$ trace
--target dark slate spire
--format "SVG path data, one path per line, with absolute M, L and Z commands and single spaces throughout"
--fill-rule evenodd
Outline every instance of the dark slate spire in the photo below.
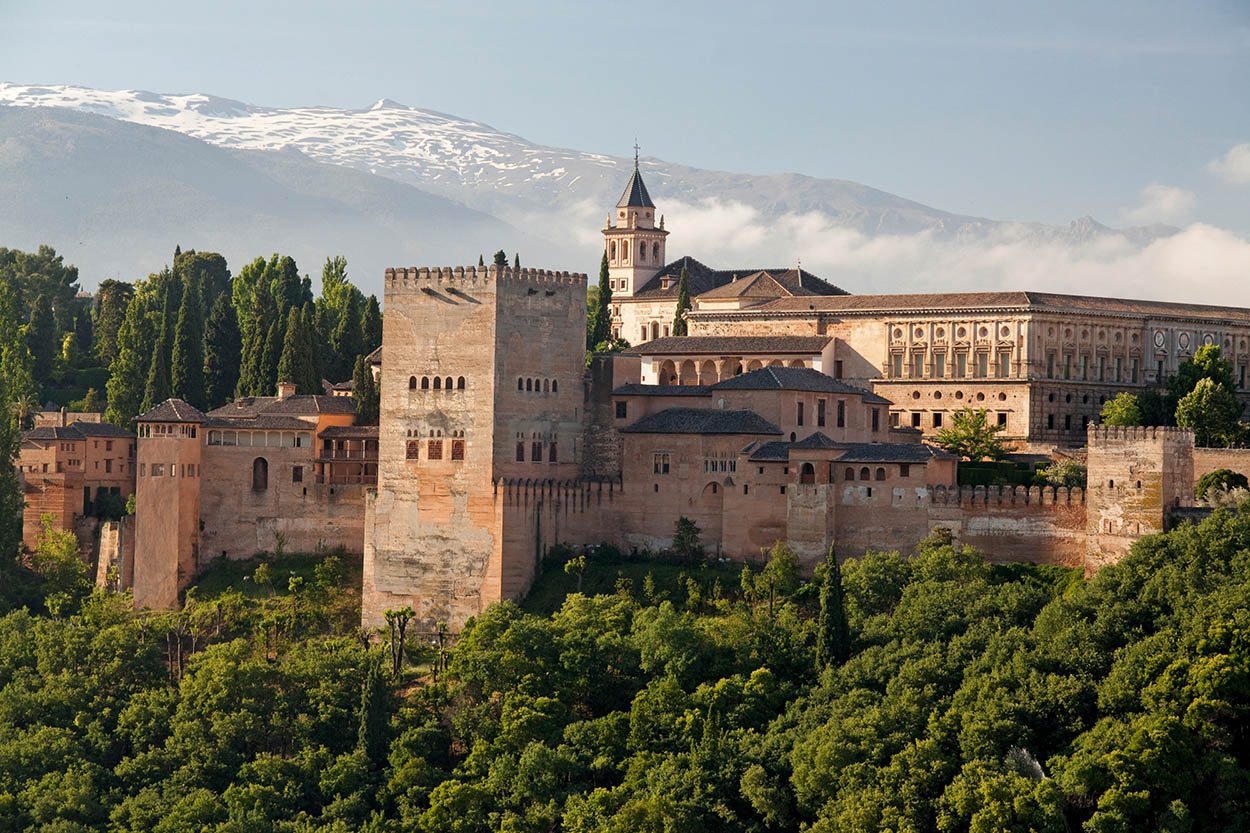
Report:
M 617 207 L 636 207 L 655 208 L 654 204 L 651 199 L 639 172 L 638 147 L 635 142 L 635 167 L 633 173 L 619 202 Z

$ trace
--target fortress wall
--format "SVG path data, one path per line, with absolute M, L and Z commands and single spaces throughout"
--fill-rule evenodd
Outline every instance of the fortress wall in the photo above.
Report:
M 1228 469 L 1242 474 L 1250 478 L 1250 449 L 1195 448 L 1193 452 L 1194 460 L 1194 483 L 1205 474 L 1221 469 Z

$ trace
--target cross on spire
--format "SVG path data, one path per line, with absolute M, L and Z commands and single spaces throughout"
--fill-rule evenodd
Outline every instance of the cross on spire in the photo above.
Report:
M 639 152 L 640 148 L 635 137 L 634 149 L 635 163 L 635 171 L 639 170 Z

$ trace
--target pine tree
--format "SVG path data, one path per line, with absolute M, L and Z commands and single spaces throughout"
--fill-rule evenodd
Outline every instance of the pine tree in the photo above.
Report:
M 241 366 L 241 339 L 233 305 L 229 293 L 222 291 L 214 304 L 205 328 L 204 349 L 204 370 L 205 405 L 209 408 L 219 407 L 229 401 L 238 384 Z
M 161 321 L 161 328 L 154 347 L 151 364 L 149 368 L 143 400 L 139 411 L 147 411 L 171 397 L 169 357 L 172 351 L 169 345 L 171 340 L 168 319 L 169 294 L 167 294 Z
M 674 321 L 672 328 L 672 334 L 676 336 L 687 336 L 687 323 L 685 315 L 691 308 L 691 301 L 689 293 L 688 275 L 686 267 L 683 265 L 680 275 L 678 297 Z
M 331 335 L 330 342 L 332 364 L 328 371 L 332 374 L 331 380 L 336 382 L 345 379 L 351 370 L 354 358 L 363 352 L 364 324 L 362 313 L 362 296 L 353 287 L 347 298 L 338 322 Z
M 606 250 L 602 256 L 595 307 L 593 311 L 587 342 L 587 350 L 593 350 L 601 343 L 610 339 L 612 335 L 611 328 L 611 309 L 612 293 L 609 281 L 609 270 Z
M 26 327 L 26 339 L 27 347 L 34 361 L 32 371 L 39 382 L 44 383 L 49 380 L 61 344 L 51 303 L 45 294 L 39 294 L 32 306 L 29 321 Z
M 366 304 L 363 323 L 363 334 L 362 352 L 367 354 L 381 346 L 383 337 L 383 318 L 376 295 L 370 295 Z
M 832 545 L 825 561 L 818 569 L 820 583 L 820 608 L 817 637 L 817 670 L 844 663 L 850 657 L 851 639 L 845 604 L 845 598 L 839 566 Z
M 379 413 L 379 392 L 376 387 L 369 364 L 364 355 L 359 355 L 356 360 L 352 377 L 353 385 L 353 398 L 357 411 L 357 423 L 363 425 L 377 424 Z
M 118 330 L 116 344 L 117 356 L 110 365 L 110 373 L 106 388 L 107 406 L 104 418 L 117 427 L 130 428 L 134 417 L 141 412 L 144 397 L 148 366 L 153 354 L 154 340 L 152 327 L 143 299 L 137 296 L 131 298 L 124 318 Z
M 173 396 L 180 398 L 197 408 L 205 408 L 204 357 L 203 353 L 204 339 L 203 315 L 200 304 L 200 287 L 198 275 L 193 275 L 185 286 L 176 326 L 171 359 L 171 374 L 170 385 Z
M 275 395 L 278 378 L 278 369 L 285 338 L 285 329 L 284 322 L 275 319 L 271 325 L 265 342 L 258 380 L 260 392 L 256 395 Z

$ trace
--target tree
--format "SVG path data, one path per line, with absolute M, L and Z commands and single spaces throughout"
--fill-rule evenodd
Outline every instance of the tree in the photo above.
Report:
M 700 541 L 700 531 L 695 522 L 683 516 L 676 521 L 672 549 L 673 553 L 679 558 L 693 564 L 702 560 L 704 556 L 704 549 Z
M 26 343 L 33 360 L 32 370 L 36 379 L 43 384 L 49 381 L 55 360 L 61 346 L 56 321 L 50 301 L 46 295 L 40 294 L 35 300 L 30 313 L 29 322 L 26 326 Z
M 843 664 L 850 656 L 851 638 L 845 606 L 845 596 L 840 568 L 832 544 L 824 563 L 817 567 L 817 578 L 820 583 L 820 610 L 818 622 L 816 658 L 818 670 Z
M 1115 398 L 1104 403 L 1100 416 L 1103 424 L 1111 426 L 1139 426 L 1143 424 L 1143 416 L 1141 407 L 1137 396 L 1127 393 L 1120 393 Z
M 336 382 L 344 380 L 352 370 L 355 357 L 364 352 L 363 345 L 364 336 L 361 294 L 351 287 L 330 338 L 331 357 L 332 361 L 327 368 L 327 375 L 330 380 Z
M 505 251 L 501 249 L 496 252 L 493 257 L 493 265 L 502 269 L 507 267 L 508 263 Z
M 167 294 L 164 306 L 166 313 L 161 316 L 161 328 L 155 343 L 150 366 L 148 372 L 141 410 L 146 411 L 163 402 L 171 396 L 169 357 L 170 328 L 168 318 L 169 295 Z
M 193 249 L 175 254 L 173 271 L 184 285 L 194 278 L 197 283 L 201 295 L 200 304 L 202 310 L 210 309 L 220 294 L 231 289 L 231 275 L 225 259 L 221 254 L 214 252 L 198 252 Z
M 576 592 L 581 594 L 584 575 L 587 564 L 586 554 L 582 553 L 566 562 L 563 569 L 566 574 L 576 576 Z
M 1087 481 L 1087 468 L 1072 458 L 1065 458 L 1055 462 L 1048 467 L 1037 470 L 1036 479 L 1039 485 L 1070 488 L 1075 487 L 1085 488 Z
M 388 733 L 390 713 L 390 693 L 384 676 L 382 658 L 375 649 L 367 668 L 361 695 L 357 741 L 357 748 L 365 754 L 373 771 L 380 771 L 387 765 Z
M 170 384 L 173 396 L 180 398 L 197 408 L 205 408 L 204 350 L 204 326 L 198 273 L 189 278 L 183 292 L 174 338 L 171 360 L 171 373 Z
M 1205 378 L 1213 381 L 1216 385 L 1225 389 L 1231 393 L 1235 392 L 1235 386 L 1232 362 L 1222 356 L 1221 348 L 1213 344 L 1200 347 L 1190 359 L 1180 364 L 1177 373 L 1167 379 L 1165 402 L 1169 413 L 1174 415 L 1181 400 L 1194 390 L 1200 380 Z
M 364 425 L 370 425 L 377 424 L 379 413 L 379 392 L 375 383 L 370 366 L 364 355 L 357 355 L 352 377 L 353 387 L 352 395 L 357 411 L 357 423 Z
M 336 313 L 344 308 L 348 295 L 354 288 L 348 280 L 346 272 L 346 260 L 342 255 L 331 258 L 328 256 L 322 270 L 321 281 L 321 295 L 326 305 Z
M 590 321 L 588 326 L 587 349 L 592 351 L 601 343 L 611 338 L 611 312 L 612 292 L 609 280 L 609 270 L 606 250 L 601 259 L 599 279 L 597 289 L 590 312 Z
M 993 425 L 989 423 L 987 409 L 974 409 L 969 407 L 958 410 L 951 414 L 951 425 L 938 432 L 934 439 L 937 445 L 965 459 L 975 462 L 985 459 L 998 460 L 1005 458 L 1009 450 L 998 435 L 1005 430 L 1006 425 Z
M 272 382 L 267 379 L 266 366 L 266 349 L 268 345 L 270 332 L 277 318 L 277 310 L 274 304 L 268 282 L 262 274 L 257 276 L 254 290 L 249 297 L 246 316 L 237 299 L 238 283 L 236 279 L 236 310 L 243 338 L 243 357 L 239 383 L 239 394 L 244 396 L 267 395 L 272 394 Z M 273 369 L 276 374 L 276 357 Z M 242 272 L 240 278 L 245 278 Z
M 1227 492 L 1236 489 L 1250 489 L 1250 482 L 1244 474 L 1224 468 L 1209 472 L 1201 476 L 1198 480 L 1195 487 L 1195 497 L 1199 500 L 1205 500 L 1209 491 L 1216 490 Z
M 296 385 L 296 392 L 300 394 L 319 393 L 320 390 L 308 390 L 308 381 L 311 376 L 312 355 L 310 355 L 308 341 L 304 335 L 301 312 L 298 308 L 292 307 L 289 311 L 283 347 L 278 366 L 276 382 L 284 382 Z
M 478 266 L 480 267 L 484 267 L 484 258 L 482 254 L 479 254 L 479 261 Z
M 514 256 L 514 261 L 513 266 L 514 270 L 520 271 L 520 266 L 519 253 L 518 251 Z
M 153 354 L 154 338 L 144 302 L 140 297 L 132 296 L 127 308 L 125 317 L 117 335 L 117 354 L 110 366 L 110 375 L 106 386 L 107 406 L 105 417 L 109 422 L 119 427 L 129 428 L 135 416 L 142 410 L 149 362 Z
M 79 356 L 88 357 L 93 353 L 94 340 L 92 320 L 86 305 L 80 304 L 75 317 L 75 325 L 74 332 L 79 350 Z
M 279 259 L 275 253 L 276 264 L 273 260 L 267 269 L 271 282 L 270 288 L 276 307 L 279 320 L 285 322 L 290 308 L 301 307 L 304 299 L 302 283 L 296 263 L 290 256 L 283 256 Z
M 383 318 L 377 297 L 371 293 L 367 301 L 363 321 L 363 329 L 364 337 L 362 348 L 364 352 L 369 353 L 381 346 L 383 337 Z
M 689 291 L 688 273 L 684 264 L 680 274 L 678 296 L 672 331 L 673 336 L 685 336 L 687 332 L 687 323 L 685 315 L 692 307 Z
M 46 515 L 41 518 L 42 531 L 31 559 L 32 567 L 44 579 L 47 596 L 45 601 L 49 611 L 55 616 L 67 615 L 73 612 L 90 588 L 87 566 L 80 554 L 78 540 L 72 532 L 55 529 L 53 515 Z
M 1176 407 L 1176 425 L 1194 429 L 1196 446 L 1205 447 L 1226 446 L 1237 441 L 1241 433 L 1238 419 L 1243 408 L 1230 389 L 1208 377 L 1203 377 L 1197 381 L 1192 391 L 1181 398 Z
M 387 624 L 390 638 L 389 644 L 392 674 L 397 677 L 403 665 L 406 642 L 406 629 L 415 614 L 412 608 L 407 606 L 401 609 L 389 609 L 384 612 L 384 618 Z
M 239 382 L 242 346 L 240 334 L 234 308 L 229 293 L 223 291 L 214 303 L 205 328 L 204 347 L 204 397 L 206 407 L 215 408 L 227 403 L 233 394 Z

